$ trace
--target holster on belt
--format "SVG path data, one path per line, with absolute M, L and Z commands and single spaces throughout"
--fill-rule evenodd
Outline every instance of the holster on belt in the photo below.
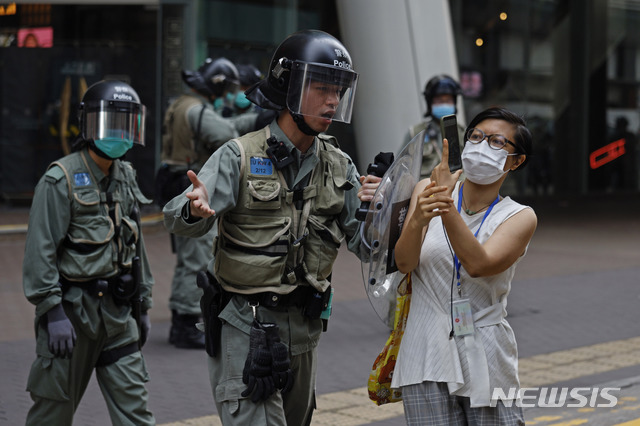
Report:
M 310 286 L 306 298 L 306 302 L 303 309 L 303 314 L 307 317 L 312 319 L 316 319 L 320 318 L 323 311 L 328 308 L 330 296 L 331 296 L 331 285 L 325 292 L 320 292 L 311 287 Z
M 136 276 L 139 274 L 132 269 L 132 271 L 123 274 L 113 279 L 109 280 L 109 290 L 115 303 L 120 306 L 134 302 L 139 291 L 140 282 L 140 278 Z M 137 270 L 139 267 L 139 258 L 135 258 L 131 262 Z M 137 262 L 138 266 L 135 266 Z
M 225 306 L 229 298 L 225 296 L 225 292 L 215 278 L 207 271 L 200 271 L 197 275 L 196 280 L 197 284 L 203 291 L 203 295 L 200 300 L 200 305 L 202 313 L 205 330 L 205 348 L 208 355 L 212 357 L 216 357 L 218 348 L 220 345 L 220 338 L 222 323 L 218 316 Z
M 141 316 L 142 300 L 140 296 L 140 287 L 142 279 L 141 261 L 139 256 L 135 256 L 132 260 L 132 272 L 135 291 L 130 299 L 132 314 L 138 328 L 140 338 L 138 342 L 138 346 L 141 350 L 143 344 L 142 333 Z
M 94 297 L 99 298 L 105 295 L 110 292 L 110 287 L 111 285 L 109 281 L 105 279 L 98 279 L 86 281 L 82 281 L 76 282 L 68 280 L 61 276 L 60 275 L 59 285 L 61 288 L 63 293 L 66 293 L 70 287 L 78 287 L 83 289 Z
M 241 295 L 250 302 L 269 309 L 283 311 L 292 306 L 300 307 L 305 318 L 314 319 L 322 318 L 323 324 L 323 331 L 327 330 L 329 316 L 331 307 L 332 289 L 330 285 L 327 290 L 321 292 L 310 286 L 298 286 L 294 291 L 288 294 L 280 294 L 272 292 L 265 292 L 246 295 Z

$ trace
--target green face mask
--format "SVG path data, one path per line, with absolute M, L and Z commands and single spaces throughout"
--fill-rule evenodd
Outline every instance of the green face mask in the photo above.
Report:
M 237 95 L 234 103 L 236 107 L 243 110 L 247 108 L 251 105 L 251 101 L 249 101 L 243 91 L 237 94 Z
M 109 157 L 113 159 L 117 159 L 123 156 L 133 145 L 133 141 L 129 140 L 125 140 L 117 138 L 106 138 L 104 139 L 99 139 L 94 141 L 97 148 Z
M 220 97 L 219 97 L 215 99 L 213 104 L 214 108 L 215 111 L 219 111 L 223 108 L 224 104 L 224 99 Z

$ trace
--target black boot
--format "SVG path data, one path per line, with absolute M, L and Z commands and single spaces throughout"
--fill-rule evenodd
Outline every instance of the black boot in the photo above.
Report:
M 205 335 L 197 329 L 195 325 L 199 321 L 199 317 L 196 315 L 190 315 L 186 314 L 182 315 L 172 311 L 172 324 L 169 339 L 170 343 L 178 348 L 193 349 L 205 349 Z
M 169 339 L 169 343 L 171 344 L 175 344 L 177 340 L 178 336 L 181 333 L 180 328 L 179 315 L 176 310 L 172 310 L 171 323 Z

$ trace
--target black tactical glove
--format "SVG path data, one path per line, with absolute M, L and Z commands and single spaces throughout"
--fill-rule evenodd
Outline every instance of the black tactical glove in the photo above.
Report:
M 140 347 L 142 347 L 146 342 L 148 338 L 151 326 L 150 319 L 148 313 L 145 313 L 140 315 Z
M 47 329 L 49 336 L 48 344 L 50 352 L 57 357 L 66 358 L 71 356 L 76 340 L 76 334 L 72 324 L 66 315 L 61 304 L 58 304 L 47 312 Z
M 244 397 L 251 395 L 251 400 L 255 403 L 259 401 L 268 399 L 276 390 L 274 384 L 272 373 L 272 359 L 268 346 L 265 332 L 257 321 L 254 321 L 250 333 L 250 344 L 249 351 L 243 372 L 243 382 L 247 385 L 247 389 L 240 394 Z
M 265 329 L 267 342 L 272 356 L 272 374 L 274 382 L 274 385 L 284 393 L 288 392 L 291 388 L 293 383 L 293 373 L 290 367 L 290 361 L 288 353 L 288 349 L 286 345 L 280 341 L 279 333 L 279 329 L 277 325 L 272 323 L 262 323 L 262 328 Z

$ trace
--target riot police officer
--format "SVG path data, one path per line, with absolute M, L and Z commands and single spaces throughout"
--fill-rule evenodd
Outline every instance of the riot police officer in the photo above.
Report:
M 433 77 L 427 81 L 423 93 L 427 106 L 427 110 L 425 114 L 425 119 L 419 123 L 410 127 L 404 141 L 405 145 L 414 138 L 417 134 L 426 129 L 424 137 L 423 156 L 423 160 L 421 172 L 421 180 L 430 176 L 431 172 L 436 165 L 440 163 L 442 155 L 442 137 L 440 125 L 441 118 L 445 116 L 457 113 L 457 96 L 462 93 L 460 85 L 451 77 L 445 74 L 441 74 Z M 458 123 L 459 134 L 460 152 L 464 147 L 464 126 Z
M 234 114 L 237 115 L 252 111 L 253 110 L 260 110 L 260 108 L 249 100 L 244 92 L 250 87 L 258 82 L 264 77 L 258 68 L 251 64 L 238 64 L 237 67 L 239 75 L 239 79 L 240 83 L 239 90 L 235 95 L 233 101 Z
M 204 235 L 218 220 L 219 232 L 206 278 L 202 276 L 206 290 L 202 300 L 211 384 L 219 415 L 224 425 L 270 424 L 277 425 L 309 425 L 314 407 L 318 341 L 330 309 L 330 280 L 332 268 L 342 241 L 354 254 L 359 252 L 358 222 L 353 217 L 360 204 L 358 196 L 359 176 L 351 159 L 338 148 L 335 138 L 324 134 L 333 121 L 350 122 L 357 77 L 348 51 L 340 41 L 323 31 L 305 30 L 290 35 L 277 48 L 272 58 L 267 76 L 246 91 L 247 98 L 262 108 L 279 111 L 279 115 L 266 127 L 229 142 L 213 154 L 198 175 L 188 171 L 192 186 L 164 207 L 165 225 L 171 232 L 193 236 Z
M 183 191 L 189 184 L 186 174 L 187 170 L 199 171 L 211 154 L 223 144 L 230 139 L 254 129 L 257 114 L 248 114 L 233 120 L 224 118 L 214 110 L 213 103 L 218 99 L 223 99 L 230 93 L 235 93 L 239 84 L 239 76 L 235 65 L 225 57 L 213 60 L 209 58 L 195 71 L 183 70 L 182 75 L 183 81 L 190 87 L 191 91 L 182 95 L 173 102 L 166 111 L 163 124 L 162 163 L 156 179 L 157 191 L 156 200 L 161 207 L 169 200 Z M 203 293 L 195 285 L 196 273 L 204 269 L 211 258 L 213 234 L 194 239 L 172 234 L 172 248 L 177 258 L 171 289 L 169 304 L 172 314 L 169 342 L 179 348 L 204 349 L 204 335 L 195 328 L 200 313 L 199 300 Z
M 34 403 L 27 416 L 26 425 L 70 425 L 93 371 L 104 395 L 113 424 L 153 425 L 156 421 L 147 407 L 148 395 L 145 386 L 149 376 L 140 349 L 148 336 L 150 325 L 147 311 L 152 307 L 151 297 L 152 279 L 140 227 L 139 204 L 151 203 L 141 192 L 136 181 L 136 173 L 130 163 L 120 159 L 135 144 L 144 145 L 145 109 L 133 87 L 120 81 L 99 81 L 86 90 L 79 108 L 81 136 L 72 153 L 51 164 L 36 186 L 30 213 L 23 268 L 23 287 L 27 299 L 36 306 L 36 359 L 32 365 L 27 386 Z

